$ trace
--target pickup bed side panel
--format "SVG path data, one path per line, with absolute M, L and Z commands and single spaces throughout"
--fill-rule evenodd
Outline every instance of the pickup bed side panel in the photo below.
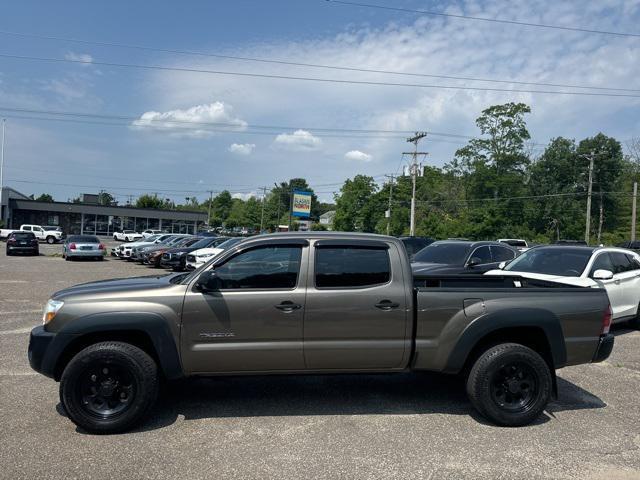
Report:
M 555 367 L 560 368 L 567 365 L 590 362 L 597 348 L 604 311 L 608 304 L 606 293 L 600 289 L 530 288 L 470 289 L 463 288 L 424 288 L 417 291 L 416 351 L 412 368 L 456 373 L 463 367 L 467 357 L 476 344 L 487 335 L 500 329 L 524 327 L 541 329 L 547 339 Z

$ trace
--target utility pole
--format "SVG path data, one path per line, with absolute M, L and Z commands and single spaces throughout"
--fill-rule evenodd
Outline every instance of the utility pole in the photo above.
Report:
M 588 188 L 587 204 L 586 213 L 585 238 L 585 243 L 589 244 L 590 231 L 591 211 L 591 203 L 592 189 L 593 177 L 594 159 L 594 155 L 593 150 L 587 157 L 590 161 L 589 165 Z
M 597 244 L 600 245 L 601 235 L 604 217 L 603 212 L 603 196 L 602 192 L 600 192 L 600 196 L 599 215 L 599 220 L 597 236 Z
M 3 196 L 3 179 L 4 157 L 5 135 L 6 119 L 2 118 L 2 135 L 0 151 L 0 223 L 4 223 L 4 211 L 2 202 Z M 8 201 L 7 203 L 7 211 L 8 209 Z
M 266 187 L 262 187 L 263 192 L 262 201 L 261 218 L 260 229 L 260 233 L 262 233 L 263 232 L 264 218 L 265 202 L 266 196 Z
M 637 188 L 638 186 L 637 181 L 634 181 L 633 188 L 632 207 L 631 230 L 631 235 L 630 240 L 635 242 L 636 236 L 636 214 L 637 192 Z
M 418 152 L 418 144 L 421 139 L 427 136 L 427 132 L 416 132 L 414 136 L 406 139 L 406 142 L 414 144 L 414 152 L 403 152 L 403 155 L 411 155 L 412 159 L 410 171 L 412 178 L 412 193 L 411 204 L 410 227 L 410 236 L 415 236 L 415 208 L 416 200 L 415 196 L 416 186 L 416 178 L 418 174 L 419 167 L 417 161 L 418 156 L 425 156 L 429 154 L 426 152 Z
M 389 186 L 389 197 L 387 217 L 387 224 L 386 235 L 390 235 L 391 212 L 392 206 L 392 199 L 393 187 L 394 175 L 386 175 L 384 176 L 390 179 Z
M 208 207 L 208 212 L 207 225 L 210 226 L 211 216 L 211 211 L 213 196 L 213 191 L 209 191 L 210 195 Z

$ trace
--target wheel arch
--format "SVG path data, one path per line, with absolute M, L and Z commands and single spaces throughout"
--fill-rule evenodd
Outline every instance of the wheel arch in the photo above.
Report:
M 483 351 L 496 344 L 509 342 L 521 344 L 530 348 L 540 354 L 548 364 L 552 371 L 565 365 L 567 357 L 563 331 L 560 322 L 556 316 L 547 311 L 539 309 L 511 309 L 507 311 L 481 317 L 472 322 L 462 333 L 447 360 L 446 371 L 453 373 L 457 373 L 468 368 Z
M 104 341 L 119 341 L 133 345 L 143 350 L 155 360 L 161 373 L 168 379 L 179 378 L 183 376 L 183 372 L 178 349 L 174 336 L 165 319 L 158 314 L 143 313 L 135 314 L 125 313 L 119 314 L 111 313 L 100 315 L 92 315 L 73 322 L 66 328 L 60 331 L 56 336 L 64 340 L 54 349 L 50 352 L 54 366 L 53 371 L 53 378 L 58 381 L 64 369 L 70 360 L 80 351 L 90 345 Z

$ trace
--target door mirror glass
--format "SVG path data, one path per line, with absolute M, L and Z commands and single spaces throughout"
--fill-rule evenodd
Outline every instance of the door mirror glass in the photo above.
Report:
M 199 291 L 204 292 L 210 292 L 219 290 L 220 282 L 218 278 L 213 270 L 207 270 L 201 274 L 195 284 L 195 288 Z
M 501 271 L 502 270 L 507 266 L 508 262 L 504 261 L 503 261 L 499 263 L 498 267 Z
M 598 280 L 608 280 L 613 278 L 613 272 L 609 270 L 601 269 L 599 269 L 595 271 L 593 275 L 593 279 Z

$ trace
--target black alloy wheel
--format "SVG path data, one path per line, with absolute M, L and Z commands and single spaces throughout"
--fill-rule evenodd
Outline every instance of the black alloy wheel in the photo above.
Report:
M 491 381 L 490 391 L 492 399 L 498 407 L 507 411 L 519 413 L 523 413 L 529 410 L 532 406 L 536 398 L 538 382 L 536 372 L 528 365 L 522 362 L 514 362 L 505 365 L 496 371 Z
M 81 406 L 86 413 L 99 419 L 108 420 L 116 417 L 128 409 L 136 393 L 135 379 L 128 370 L 121 365 L 101 362 L 92 362 L 80 376 L 77 383 L 77 394 L 81 400 Z

